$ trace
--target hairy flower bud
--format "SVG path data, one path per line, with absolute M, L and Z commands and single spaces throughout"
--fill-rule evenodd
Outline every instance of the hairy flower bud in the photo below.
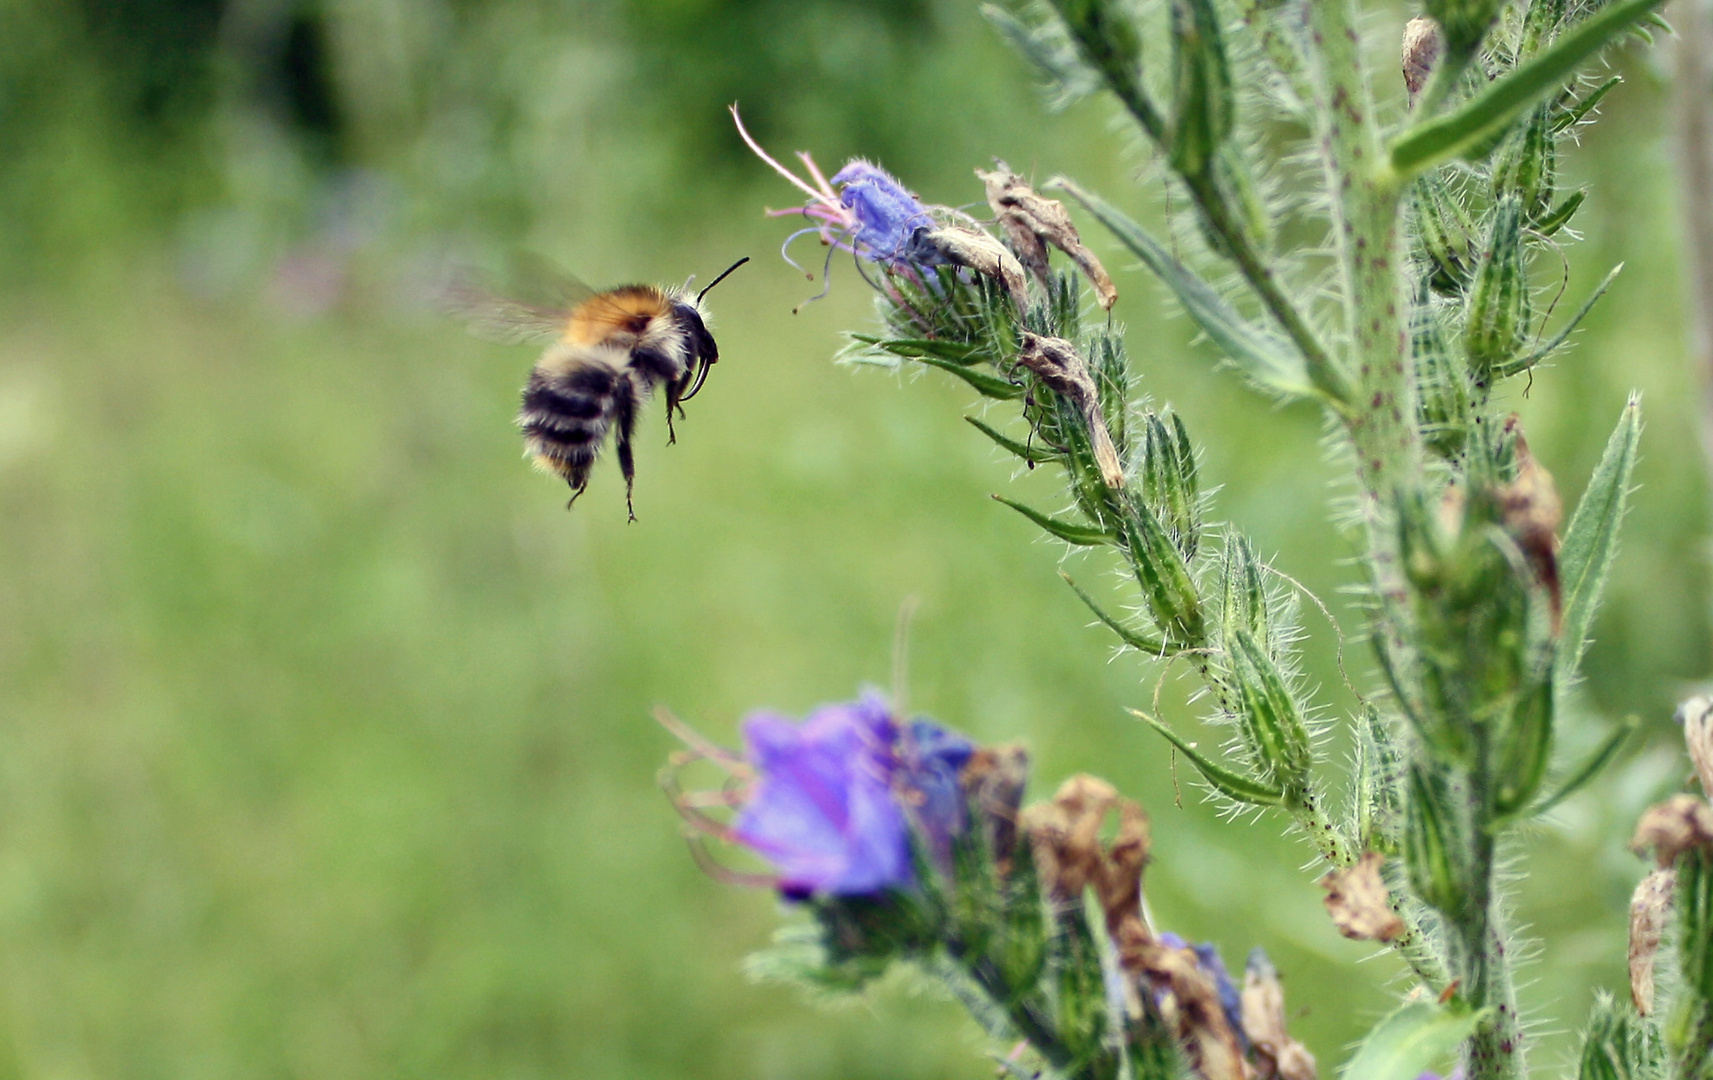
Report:
M 1426 5 L 1427 14 L 1435 20 L 1443 30 L 1448 51 L 1455 55 L 1471 55 L 1479 47 L 1504 5 L 1503 0 L 1428 0 Z
M 1263 774 L 1285 789 L 1287 802 L 1295 801 L 1307 792 L 1313 761 L 1312 742 L 1298 705 L 1277 665 L 1250 633 L 1239 630 L 1233 642 L 1233 665 L 1243 707 L 1241 726 L 1247 748 Z
M 1145 419 L 1142 477 L 1143 496 L 1162 523 L 1171 533 L 1185 559 L 1193 559 L 1197 551 L 1201 529 L 1196 466 L 1193 450 L 1180 417 L 1175 414 L 1170 415 L 1171 428 L 1156 414 L 1150 412 Z
M 1523 202 L 1514 195 L 1501 198 L 1495 211 L 1491 231 L 1467 306 L 1465 346 L 1477 386 L 1490 386 L 1495 368 L 1517 354 L 1527 341 L 1532 321 L 1521 233 Z

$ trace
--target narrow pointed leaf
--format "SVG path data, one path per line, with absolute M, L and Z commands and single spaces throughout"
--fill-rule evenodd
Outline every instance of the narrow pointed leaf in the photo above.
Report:
M 1150 656 L 1161 657 L 1167 654 L 1167 646 L 1162 640 L 1148 637 L 1130 628 L 1106 612 L 1066 574 L 1061 572 L 1061 576 L 1101 623 L 1107 626 L 1127 645 Z
M 1578 66 L 1620 36 L 1622 32 L 1661 4 L 1664 0 L 1618 0 L 1595 13 L 1453 112 L 1421 122 L 1392 143 L 1390 158 L 1393 170 L 1404 178 L 1492 144 L 1522 112 L 1544 95 L 1562 86 L 1574 73 Z
M 1163 723 L 1150 715 L 1131 708 L 1132 714 L 1150 725 L 1193 763 L 1209 784 L 1221 793 L 1237 801 L 1257 805 L 1278 805 L 1283 801 L 1284 792 L 1261 781 L 1240 774 L 1213 761 Z
M 1626 718 L 1586 760 L 1571 773 L 1557 790 L 1534 805 L 1530 810 L 1531 817 L 1543 814 L 1574 794 L 1592 780 L 1611 763 L 1640 726 L 1639 717 L 1633 715 Z
M 1025 505 L 994 494 L 993 499 L 1014 509 L 1057 538 L 1078 546 L 1094 546 L 1111 543 L 1113 538 L 1105 532 L 1097 528 L 1068 522 L 1043 514 Z
M 1554 121 L 1554 131 L 1561 131 L 1582 121 L 1614 87 L 1623 82 L 1622 76 L 1613 75 L 1576 104 L 1565 109 Z
M 1171 289 L 1194 322 L 1234 364 L 1259 386 L 1288 397 L 1319 397 L 1310 379 L 1304 357 L 1285 340 L 1245 320 L 1213 286 L 1177 259 L 1139 224 L 1112 205 L 1061 177 L 1046 186 L 1063 190 L 1093 214 Z
M 1019 442 L 1004 435 L 977 418 L 966 416 L 965 420 L 988 437 L 1002 448 L 1033 464 L 1040 464 L 1055 461 L 1061 456 L 1058 452 L 1049 448 Z
M 1404 1005 L 1380 1021 L 1363 1040 L 1341 1074 L 1344 1080 L 1413 1080 L 1441 1063 L 1473 1032 L 1482 1014 L 1452 1011 L 1425 1000 Z
M 1540 235 L 1548 237 L 1553 236 L 1565 226 L 1580 208 L 1586 198 L 1586 189 L 1578 189 L 1566 197 L 1558 206 L 1539 218 L 1531 221 L 1531 228 Z
M 1523 372 L 1540 362 L 1565 343 L 1581 322 L 1608 290 L 1626 265 L 1621 263 L 1613 268 L 1582 305 L 1553 337 L 1529 353 L 1495 368 L 1495 375 L 1505 377 Z
M 1561 693 L 1574 677 L 1587 644 L 1589 627 L 1615 553 L 1618 532 L 1624 515 L 1631 477 L 1635 463 L 1641 426 L 1639 399 L 1631 396 L 1569 524 L 1558 556 L 1563 601 L 1560 640 L 1553 681 Z
M 851 338 L 901 357 L 916 359 L 926 356 L 933 356 L 955 363 L 966 364 L 985 358 L 985 351 L 979 347 L 963 343 L 925 338 L 887 339 L 867 335 L 853 334 Z
M 910 357 L 915 361 L 945 370 L 964 380 L 984 396 L 1002 400 L 1016 399 L 1022 395 L 1021 388 L 1001 378 L 930 355 Z

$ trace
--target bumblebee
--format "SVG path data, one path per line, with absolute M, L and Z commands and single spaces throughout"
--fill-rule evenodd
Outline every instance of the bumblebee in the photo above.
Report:
M 686 288 L 631 284 L 599 292 L 569 279 L 557 282 L 558 301 L 548 306 L 503 299 L 462 286 L 454 288 L 450 304 L 480 338 L 511 344 L 534 342 L 546 344 L 524 388 L 518 419 L 528 455 L 539 470 L 561 476 L 573 491 L 567 509 L 581 496 L 609 431 L 615 431 L 616 452 L 625 482 L 629 520 L 636 520 L 631 500 L 634 472 L 632 441 L 639 413 L 657 387 L 664 387 L 669 443 L 674 443 L 673 414 L 684 415 L 682 405 L 699 392 L 719 355 L 702 301 L 708 291 L 747 261 L 747 257 L 732 265 L 692 298 Z

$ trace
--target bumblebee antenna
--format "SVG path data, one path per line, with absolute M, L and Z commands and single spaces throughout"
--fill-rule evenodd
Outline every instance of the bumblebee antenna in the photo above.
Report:
M 733 264 L 719 275 L 698 293 L 696 299 L 699 304 L 705 294 L 737 269 L 749 261 L 751 257 L 745 256 Z

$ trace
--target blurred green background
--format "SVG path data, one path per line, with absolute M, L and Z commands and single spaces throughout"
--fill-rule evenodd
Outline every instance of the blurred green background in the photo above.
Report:
M 803 710 L 888 681 L 895 619 L 907 597 L 921 603 L 908 656 L 911 704 L 984 740 L 1026 739 L 1036 754 L 1038 796 L 1078 769 L 1102 772 L 1154 811 L 1157 848 L 1148 890 L 1159 921 L 1240 958 L 1263 943 L 1285 973 L 1296 1026 L 1327 1069 L 1392 998 L 1397 966 L 1331 931 L 1297 842 L 1279 839 L 1274 821 L 1221 823 L 1153 739 L 1121 710 L 1149 700 L 1155 672 L 1111 650 L 1055 573 L 1063 555 L 987 493 L 1053 498 L 1051 478 L 1021 476 L 960 419 L 972 395 L 939 376 L 900 379 L 831 365 L 840 330 L 868 325 L 867 289 L 841 265 L 830 298 L 791 314 L 817 287 L 773 257 L 786 225 L 761 216 L 794 195 L 741 149 L 723 107 L 734 100 L 770 148 L 879 159 L 935 203 L 979 201 L 971 169 L 998 155 L 1041 177 L 1064 170 L 1159 221 L 1159 186 L 1104 101 L 1054 116 L 967 0 L 0 0 L 0 923 L 0 1077 L 980 1078 L 992 1071 L 959 1011 L 902 980 L 830 1012 L 739 971 L 780 917 L 773 898 L 711 881 L 692 865 L 654 773 L 675 744 L 648 716 L 664 703 L 725 742 L 751 707 Z M 1666 82 L 1657 60 L 1632 47 L 1615 60 L 1628 79 L 1566 169 L 1593 188 L 1569 280 L 1574 299 L 1619 260 L 1629 267 L 1572 352 L 1516 399 L 1538 453 L 1574 499 L 1631 387 L 1644 391 L 1649 420 L 1632 517 L 1568 745 L 1588 745 L 1612 717 L 1644 715 L 1652 743 L 1530 838 L 1515 917 L 1546 942 L 1528 973 L 1542 1065 L 1561 1060 L 1594 986 L 1623 987 L 1623 908 L 1640 866 L 1620 846 L 1639 807 L 1681 778 L 1668 712 L 1708 656 L 1705 501 L 1684 362 Z M 478 344 L 428 310 L 424 287 L 449 259 L 482 264 L 518 248 L 544 253 L 591 282 L 703 280 L 743 253 L 757 260 L 712 295 L 723 359 L 669 451 L 656 415 L 643 427 L 634 526 L 610 461 L 571 514 L 561 487 L 525 468 L 512 418 L 531 353 Z M 1225 516 L 1334 607 L 1349 633 L 1350 544 L 1325 522 L 1337 478 L 1309 409 L 1276 409 L 1244 390 L 1104 237 L 1091 237 L 1111 259 L 1144 387 L 1184 411 Z M 1343 716 L 1333 634 L 1311 613 L 1310 669 Z M 1370 26 L 1382 66 L 1408 13 L 1386 8 Z M 1164 692 L 1174 718 L 1193 724 L 1180 681 Z

